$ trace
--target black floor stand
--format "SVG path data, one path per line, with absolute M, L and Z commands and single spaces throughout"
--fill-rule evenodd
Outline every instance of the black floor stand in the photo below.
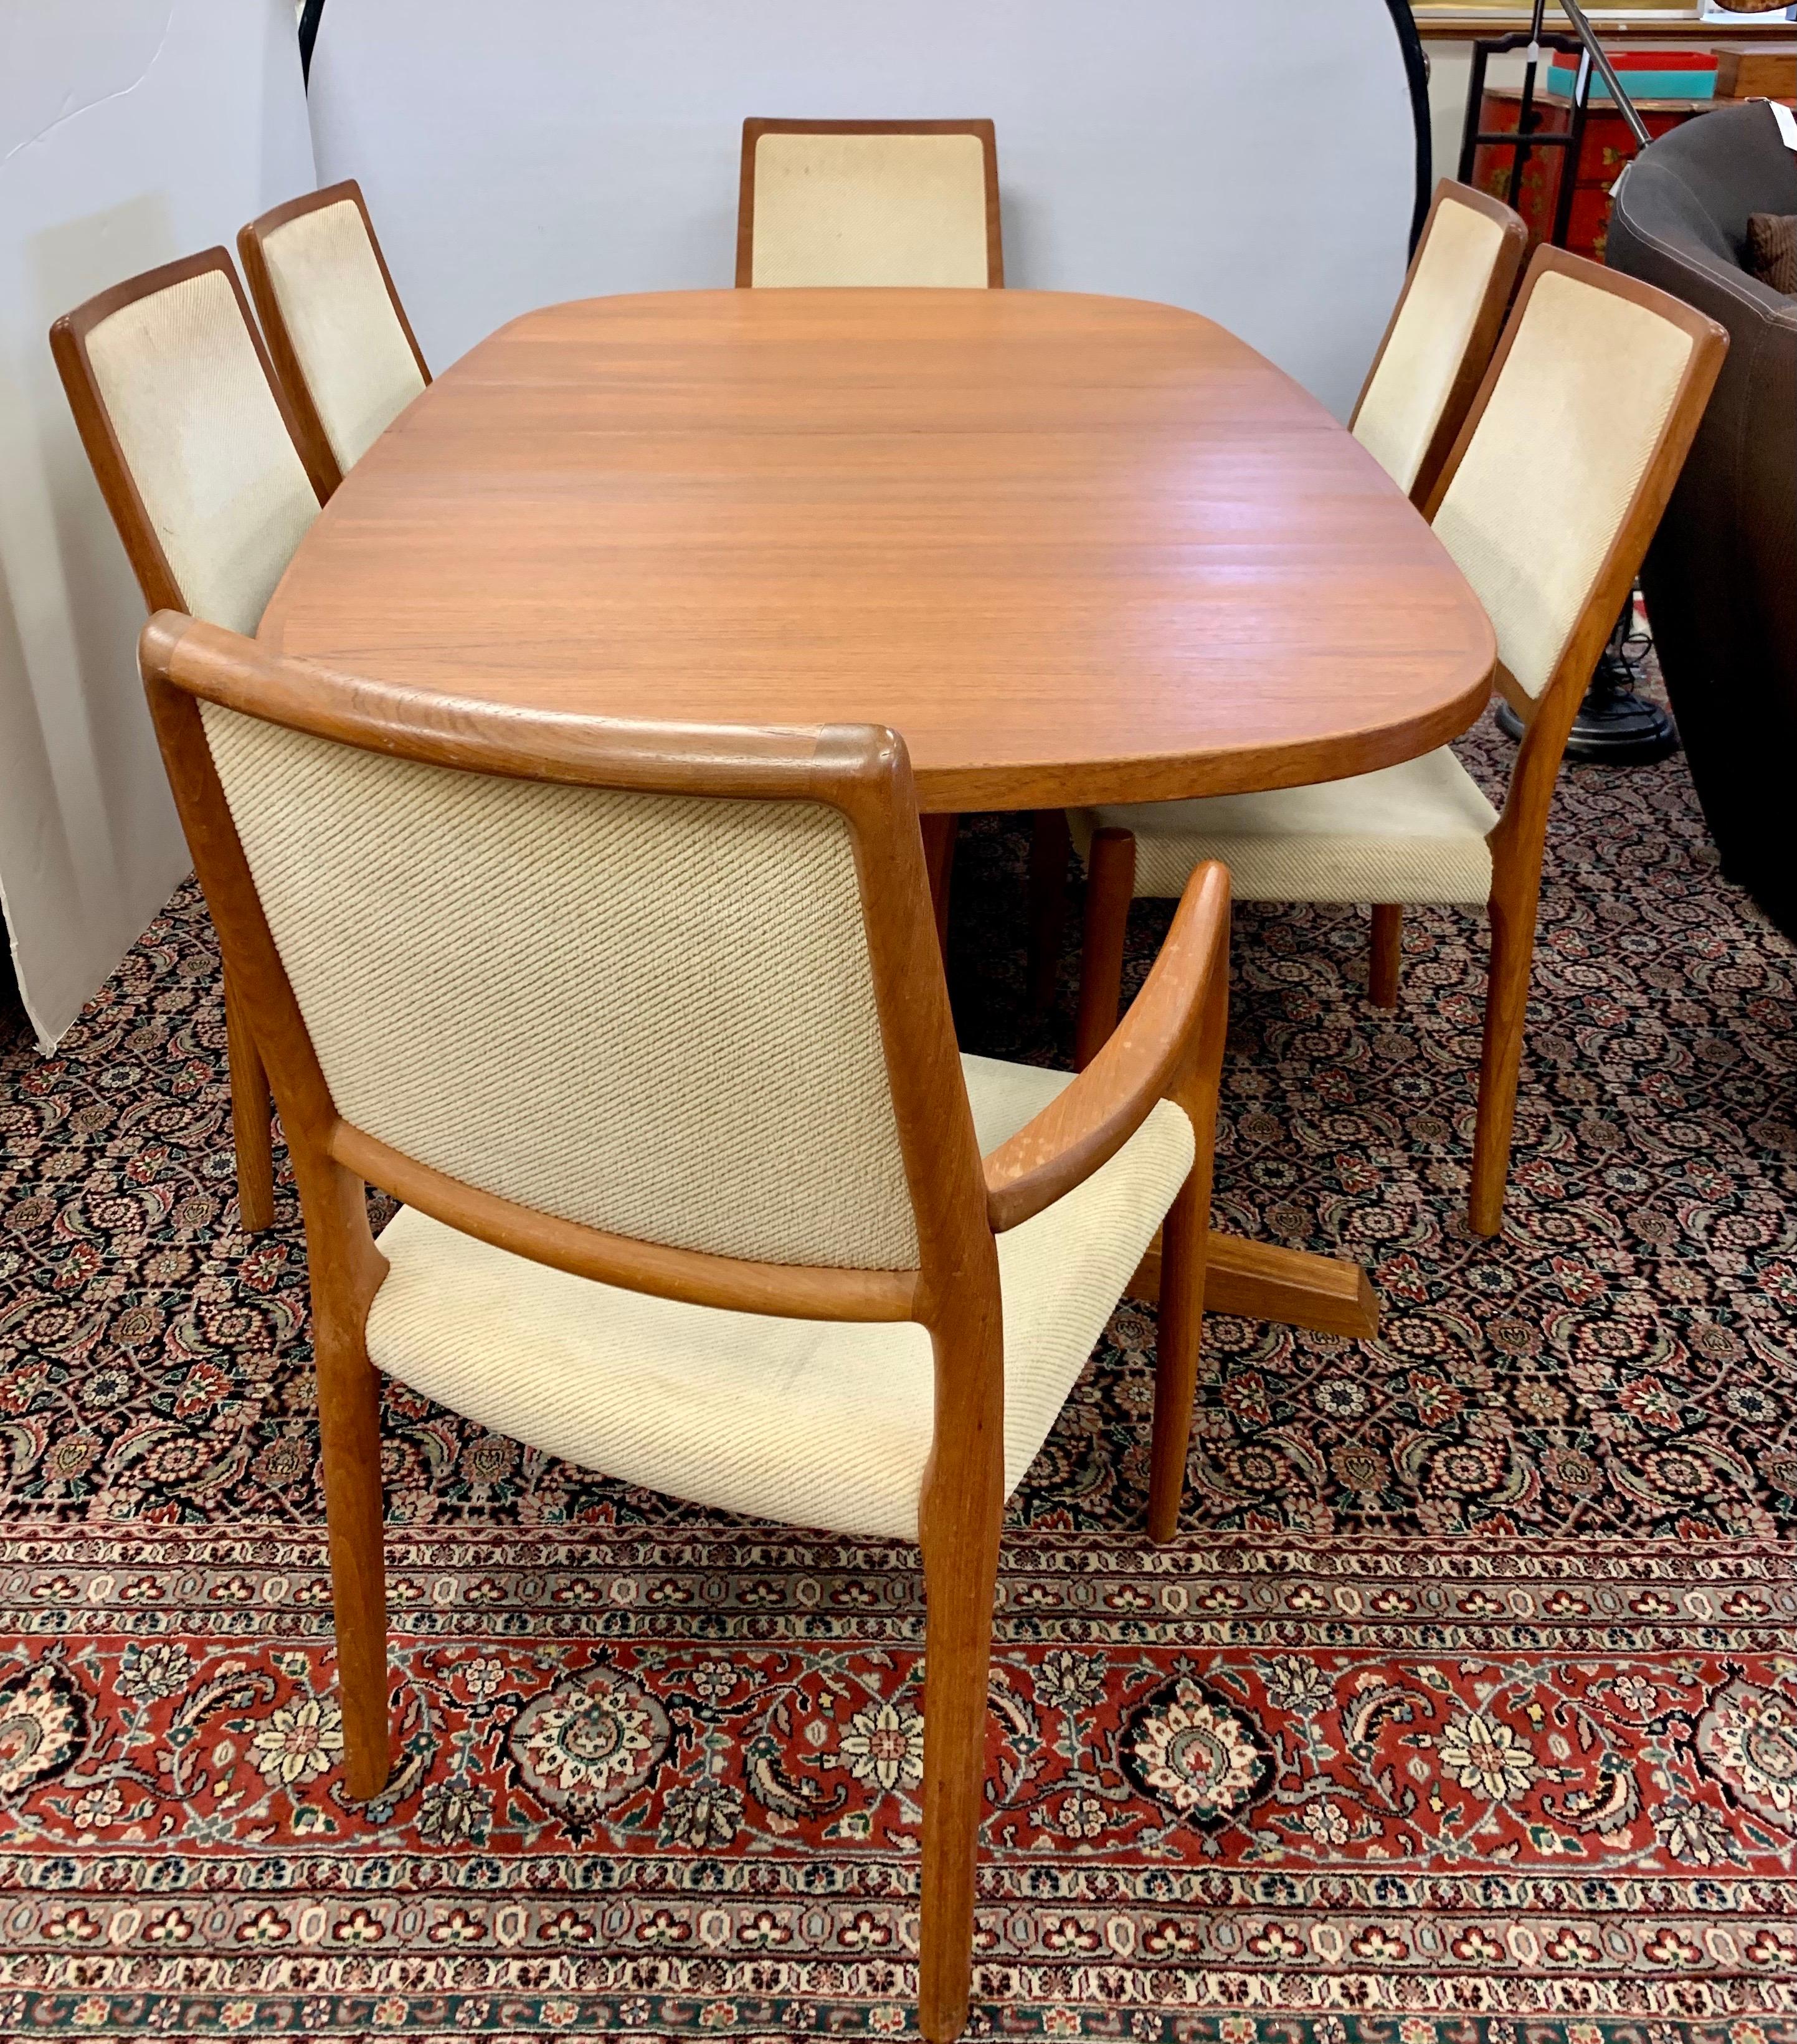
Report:
M 1680 741 L 1673 722 L 1665 710 L 1641 697 L 1636 690 L 1641 678 L 1637 655 L 1630 647 L 1643 647 L 1651 641 L 1634 632 L 1633 603 L 1630 597 L 1600 659 L 1564 749 L 1568 758 L 1618 764 L 1645 763 L 1663 759 L 1678 749 Z M 1499 725 L 1513 740 L 1522 737 L 1522 723 L 1506 702 L 1496 713 Z

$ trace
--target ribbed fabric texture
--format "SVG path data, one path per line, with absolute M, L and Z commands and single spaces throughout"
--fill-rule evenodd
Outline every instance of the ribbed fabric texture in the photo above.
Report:
M 318 509 L 317 499 L 270 389 L 231 285 L 222 272 L 208 271 L 123 307 L 92 328 L 87 339 L 89 357 L 122 453 L 191 615 L 244 634 L 253 636 L 273 589 Z
M 1176 897 L 1199 864 L 1214 859 L 1228 866 L 1234 898 L 1259 901 L 1483 905 L 1489 897 L 1492 867 L 1487 837 L 1498 815 L 1450 749 L 1445 747 L 1399 766 L 1325 784 L 1253 794 L 1072 812 L 1069 820 L 1083 858 L 1095 828 L 1106 825 L 1129 830 L 1136 836 L 1136 897 Z
M 718 1311 L 648 1297 L 550 1270 L 476 1242 L 408 1208 L 381 1235 L 391 1266 L 367 1319 L 368 1352 L 379 1369 L 481 1424 L 589 1468 L 711 1508 L 851 1535 L 915 1539 L 921 1480 L 933 1434 L 933 1369 L 930 1340 L 921 1326 L 800 1321 Z M 1041 1447 L 1144 1251 L 1190 1171 L 1195 1149 L 1191 1125 L 1177 1106 L 1161 1102 L 1124 1149 L 1083 1185 L 999 1241 L 1004 1331 L 1006 1485 L 1014 1489 Z M 1071 1082 L 1068 1075 L 968 1058 L 963 1061 L 982 1147 L 995 1147 Z
M 886 286 L 984 287 L 989 280 L 983 148 L 979 136 L 964 134 L 863 135 L 770 133 L 759 136 L 756 151 L 752 256 L 752 280 L 756 286 Z
M 1499 380 L 1433 521 L 1435 528 L 1481 600 L 1495 629 L 1500 659 L 1529 694 L 1541 694 L 1587 601 L 1666 421 L 1694 344 L 1690 336 L 1655 312 L 1560 272 L 1539 277 Z
M 1499 223 L 1450 198 L 1437 207 L 1379 366 L 1364 394 L 1353 428 L 1355 436 L 1406 492 L 1411 489 L 1464 359 L 1486 289 L 1504 243 Z
M 359 208 L 349 199 L 293 218 L 264 237 L 264 250 L 271 283 L 307 386 L 339 468 L 346 472 L 425 384 L 393 306 Z
M 441 770 L 338 745 L 205 704 L 204 725 L 265 912 L 338 1110 L 356 1127 L 453 1178 L 541 1211 L 636 1238 L 753 1259 L 870 1268 L 915 1267 L 918 1243 L 879 1027 L 850 836 L 840 815 L 818 804 L 704 800 L 616 793 Z

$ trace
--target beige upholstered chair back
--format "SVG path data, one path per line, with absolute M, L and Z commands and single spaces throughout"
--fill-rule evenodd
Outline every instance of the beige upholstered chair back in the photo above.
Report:
M 223 250 L 188 264 L 170 266 L 170 281 L 104 310 L 112 293 L 57 325 L 58 360 L 69 385 L 72 355 L 82 352 L 102 418 L 77 417 L 150 601 L 169 602 L 172 593 L 154 586 L 117 496 L 133 490 L 179 598 L 193 615 L 248 635 L 254 632 L 275 584 L 320 506 L 276 397 Z M 109 431 L 124 478 L 105 474 L 107 452 L 94 438 Z
M 886 1062 L 850 827 L 840 811 L 815 801 L 714 798 L 521 779 L 386 756 L 207 703 L 201 705 L 206 739 L 270 928 L 338 1114 L 367 1135 L 452 1179 L 538 1212 L 637 1240 L 756 1261 L 872 1270 L 916 1268 L 918 1239 Z
M 898 124 L 792 123 L 753 121 L 745 123 L 737 282 L 760 286 L 889 286 L 982 287 L 1002 282 L 994 133 L 991 122 Z
M 340 473 L 347 472 L 398 413 L 425 387 L 426 378 L 369 226 L 359 190 L 350 183 L 278 209 L 244 229 L 239 244 L 279 367 L 291 378 L 302 408 L 309 407 Z M 260 275 L 252 248 L 260 248 Z
M 1400 302 L 1352 422 L 1354 434 L 1406 493 L 1413 489 L 1477 345 L 1464 396 L 1468 401 L 1488 359 L 1503 308 L 1491 304 L 1494 280 L 1502 270 L 1504 291 L 1514 282 L 1526 232 L 1515 215 L 1514 239 L 1502 216 L 1508 211 L 1478 194 L 1445 182 L 1433 205 Z
M 1540 697 L 1580 619 L 1662 443 L 1698 343 L 1694 332 L 1654 309 L 1564 267 L 1535 270 L 1484 402 L 1433 517 L 1433 526 L 1483 603 L 1496 632 L 1500 660 L 1529 697 Z

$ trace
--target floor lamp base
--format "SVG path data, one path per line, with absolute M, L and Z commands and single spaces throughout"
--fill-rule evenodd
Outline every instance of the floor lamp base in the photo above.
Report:
M 1626 650 L 1633 623 L 1632 605 L 1618 621 L 1618 629 L 1602 654 L 1565 747 L 1566 755 L 1576 760 L 1620 764 L 1649 763 L 1665 758 L 1680 748 L 1676 724 L 1666 710 L 1636 693 L 1641 674 Z M 1499 704 L 1496 720 L 1500 728 L 1513 740 L 1519 740 L 1524 726 L 1507 702 Z

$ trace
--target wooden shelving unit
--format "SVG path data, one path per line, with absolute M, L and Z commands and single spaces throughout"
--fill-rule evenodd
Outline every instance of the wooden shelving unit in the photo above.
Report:
M 1797 25 L 1776 17 L 1764 22 L 1700 21 L 1691 13 L 1645 8 L 1624 14 L 1587 10 L 1592 25 L 1604 41 L 1644 41 L 1705 45 L 1764 40 L 1797 43 Z M 1530 15 L 1526 7 L 1473 9 L 1415 4 L 1412 10 L 1424 40 L 1467 40 L 1527 29 Z M 1551 10 L 1548 25 L 1565 30 L 1568 25 Z

